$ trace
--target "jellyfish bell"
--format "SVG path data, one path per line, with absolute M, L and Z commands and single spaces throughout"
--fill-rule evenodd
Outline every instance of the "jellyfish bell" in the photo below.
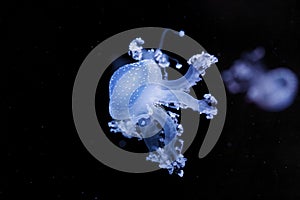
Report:
M 268 111 L 281 111 L 285 109 L 290 106 L 293 102 L 297 93 L 298 87 L 298 80 L 296 75 L 290 70 L 286 68 L 277 68 L 266 73 L 262 75 L 256 79 L 255 83 L 252 84 L 248 90 L 246 95 L 247 99 L 253 102 L 261 108 Z

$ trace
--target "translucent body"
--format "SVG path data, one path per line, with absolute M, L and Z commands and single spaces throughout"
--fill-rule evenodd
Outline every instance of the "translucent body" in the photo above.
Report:
M 290 70 L 286 68 L 279 68 L 268 71 L 264 69 L 264 65 L 262 64 L 261 60 L 264 56 L 264 48 L 257 48 L 254 50 L 246 54 L 240 59 L 236 61 L 230 69 L 224 71 L 222 76 L 225 83 L 228 89 L 232 93 L 246 93 L 246 99 L 254 103 L 261 108 L 268 111 L 280 111 L 285 109 L 290 106 L 293 102 L 297 93 L 298 87 L 298 80 L 296 75 Z
M 186 74 L 182 77 L 176 80 L 168 80 L 166 68 L 170 66 L 169 58 L 159 50 L 145 50 L 141 47 L 144 42 L 141 38 L 137 38 L 129 44 L 129 53 L 137 62 L 125 65 L 119 68 L 113 75 L 110 80 L 109 89 L 110 102 L 109 103 L 109 111 L 111 116 L 114 120 L 109 123 L 112 132 L 120 132 L 126 137 L 136 137 L 144 140 L 149 150 L 149 156 L 145 159 L 158 163 L 160 168 L 168 169 L 171 175 L 174 171 L 180 176 L 184 175 L 182 169 L 185 165 L 186 158 L 181 153 L 183 142 L 179 137 L 183 133 L 183 129 L 182 125 L 178 123 L 177 114 L 164 109 L 163 106 L 179 109 L 184 109 L 189 108 L 200 113 L 204 113 L 210 119 L 217 114 L 217 108 L 214 106 L 217 102 L 215 98 L 209 94 L 204 95 L 204 99 L 200 100 L 196 99 L 188 94 L 190 88 L 201 80 L 200 75 L 204 75 L 206 70 L 209 66 L 218 61 L 215 57 L 204 52 L 193 56 L 188 60 L 189 68 Z

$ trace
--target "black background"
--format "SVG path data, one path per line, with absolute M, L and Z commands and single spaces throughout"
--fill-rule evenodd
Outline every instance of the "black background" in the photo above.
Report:
M 72 89 L 76 74 L 81 64 L 90 51 L 105 39 L 122 31 L 134 28 L 150 26 L 170 28 L 176 30 L 181 30 L 201 44 L 206 50 L 219 58 L 218 67 L 221 71 L 229 68 L 233 61 L 239 57 L 243 51 L 262 46 L 266 49 L 265 62 L 270 69 L 282 66 L 290 68 L 299 76 L 300 72 L 299 65 L 299 28 L 300 23 L 299 4 L 295 1 L 251 1 L 235 0 L 223 1 L 219 0 L 193 1 L 186 0 L 177 2 L 163 1 L 118 2 L 114 1 L 74 1 L 70 2 L 39 1 L 13 2 L 3 8 L 1 23 L 7 25 L 10 61 L 7 65 L 9 82 L 4 86 L 8 88 L 7 104 L 8 108 L 8 147 L 9 175 L 6 183 L 8 194 L 3 190 L 0 198 L 5 199 L 81 199 L 85 200 L 122 198 L 127 199 L 249 199 L 300 199 L 300 152 L 299 95 L 294 104 L 283 112 L 273 113 L 262 111 L 254 105 L 246 103 L 242 95 L 232 95 L 227 92 L 228 110 L 224 130 L 216 146 L 210 154 L 202 160 L 198 158 L 198 148 L 202 141 L 197 139 L 185 154 L 188 159 L 184 177 L 171 176 L 164 170 L 143 174 L 132 174 L 116 171 L 103 165 L 88 153 L 78 137 L 72 118 Z

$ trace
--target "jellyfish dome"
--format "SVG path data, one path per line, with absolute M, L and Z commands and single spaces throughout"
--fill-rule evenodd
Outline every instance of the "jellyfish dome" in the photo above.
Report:
M 278 68 L 268 72 L 261 76 L 256 80 L 254 84 L 252 84 L 247 92 L 247 98 L 262 108 L 269 111 L 280 111 L 285 109 L 292 104 L 297 93 L 298 87 L 298 80 L 296 75 L 290 70 L 286 68 Z

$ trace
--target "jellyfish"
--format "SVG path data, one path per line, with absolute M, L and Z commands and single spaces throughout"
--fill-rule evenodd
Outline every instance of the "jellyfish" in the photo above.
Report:
M 297 93 L 298 89 L 298 79 L 295 73 L 293 73 L 290 69 L 282 67 L 271 70 L 266 70 L 264 66 L 261 61 L 265 55 L 265 51 L 263 47 L 258 47 L 252 51 L 244 54 L 239 60 L 235 61 L 233 65 L 230 69 L 223 71 L 222 76 L 226 86 L 229 91 L 234 94 L 239 93 L 245 93 L 247 101 L 252 102 L 262 109 L 269 111 L 281 111 L 289 107 L 293 102 Z
M 210 94 L 205 94 L 200 101 L 189 94 L 190 88 L 202 80 L 200 76 L 204 76 L 205 70 L 218 61 L 216 57 L 204 52 L 191 56 L 187 62 L 189 67 L 185 75 L 175 80 L 169 80 L 167 70 L 170 65 L 170 59 L 175 59 L 170 57 L 161 51 L 162 41 L 169 29 L 165 30 L 162 35 L 160 44 L 158 49 L 143 49 L 144 40 L 141 38 L 136 38 L 131 41 L 129 45 L 129 54 L 136 62 L 125 65 L 116 70 L 110 78 L 109 87 L 109 112 L 113 120 L 108 123 L 111 132 L 115 133 L 117 132 L 122 133 L 124 137 L 130 138 L 134 137 L 144 141 L 149 150 L 149 154 L 145 160 L 157 163 L 160 168 L 168 170 L 169 174 L 175 173 L 182 177 L 184 172 L 183 169 L 187 160 L 182 153 L 182 149 L 184 141 L 180 138 L 184 131 L 183 125 L 178 122 L 179 114 L 171 111 L 165 108 L 171 108 L 176 110 L 189 108 L 200 114 L 205 114 L 207 119 L 212 119 L 217 113 L 216 105 L 218 101 Z M 184 32 L 175 33 L 181 37 L 184 37 Z M 181 64 L 177 62 L 175 68 L 182 68 Z

